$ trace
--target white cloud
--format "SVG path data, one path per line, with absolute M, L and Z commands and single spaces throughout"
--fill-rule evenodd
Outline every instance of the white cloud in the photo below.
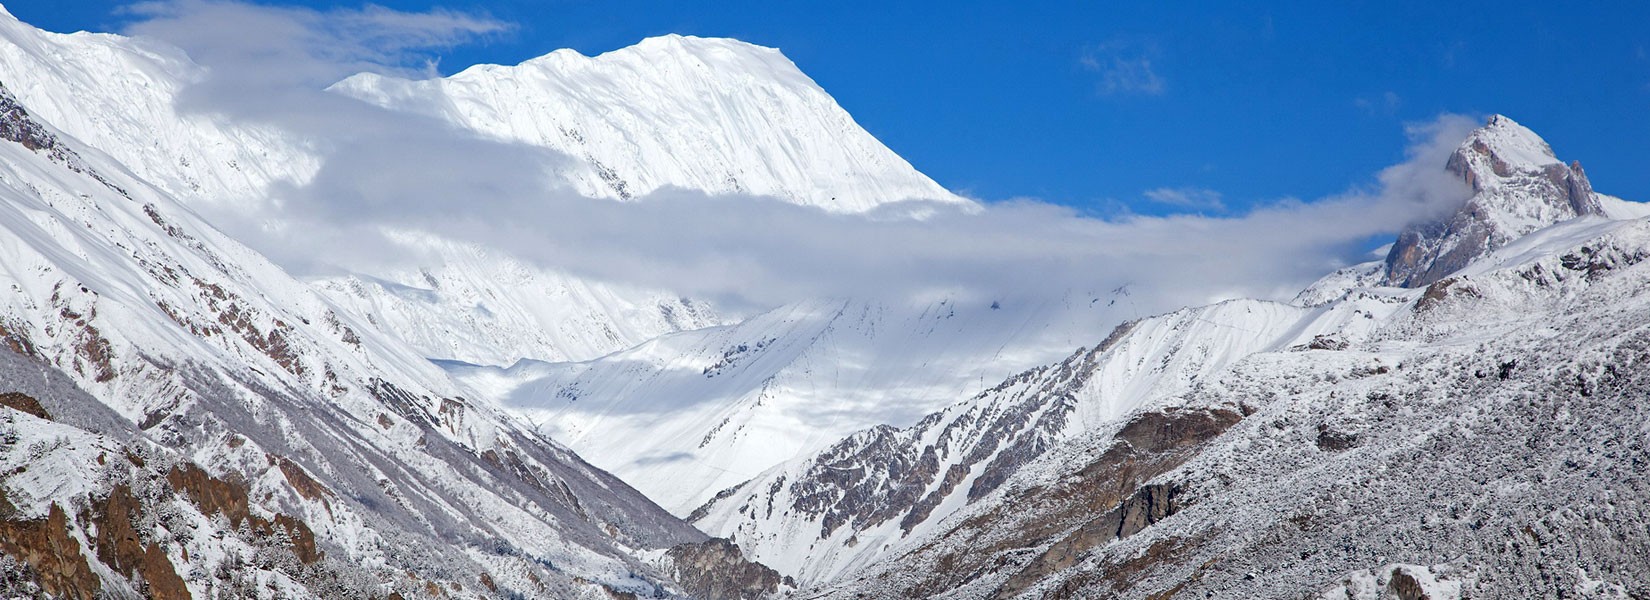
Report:
M 1096 90 L 1103 95 L 1131 94 L 1160 95 L 1166 91 L 1166 81 L 1154 70 L 1152 62 L 1157 53 L 1155 46 L 1138 44 L 1116 40 L 1086 48 L 1079 58 L 1079 64 L 1087 70 L 1098 74 L 1100 78 Z
M 368 18 L 368 31 L 323 23 L 331 14 L 229 4 L 175 3 L 135 29 L 179 42 L 212 68 L 213 76 L 200 84 L 186 107 L 274 125 L 322 142 L 324 163 L 312 181 L 272 189 L 279 214 L 213 214 L 214 219 L 290 268 L 373 270 L 398 261 L 439 262 L 404 243 L 409 230 L 495 247 L 541 265 L 596 279 L 642 285 L 741 306 L 769 306 L 805 298 L 853 296 L 912 297 L 941 291 L 963 297 L 993 298 L 1127 287 L 1142 310 L 1158 311 L 1229 295 L 1287 298 L 1305 284 L 1367 251 L 1370 239 L 1459 207 L 1467 188 L 1442 169 L 1449 152 L 1466 135 L 1472 121 L 1450 115 L 1412 128 L 1409 160 L 1381 172 L 1368 188 L 1310 202 L 1284 201 L 1234 215 L 1092 218 L 1066 207 L 1031 201 L 992 202 L 972 212 L 945 206 L 896 206 L 868 215 L 834 214 L 760 197 L 719 196 L 670 189 L 626 203 L 579 197 L 542 175 L 569 158 L 543 149 L 486 139 L 419 117 L 393 113 L 323 91 L 311 73 L 347 71 L 362 63 L 405 63 L 424 40 L 448 41 L 497 28 L 446 14 L 433 27 L 416 15 Z M 1149 191 L 1159 201 L 1218 206 L 1219 195 L 1198 189 Z M 262 68 L 303 76 L 278 77 L 260 96 L 234 89 L 234 83 L 257 76 Z M 250 49 L 232 43 L 243 28 L 264 28 L 270 35 L 248 34 Z M 347 50 L 320 53 L 298 45 L 337 42 Z M 209 25 L 217 28 L 204 44 L 194 36 Z M 225 13 L 235 18 L 202 23 Z
M 1150 201 L 1176 208 L 1197 211 L 1224 212 L 1226 208 L 1222 194 L 1217 191 L 1205 188 L 1195 187 L 1181 187 L 1177 188 L 1161 187 L 1143 192 L 1143 196 Z
M 403 12 L 372 5 L 357 9 L 320 10 L 219 0 L 166 0 L 132 4 L 123 10 L 139 19 L 125 30 L 130 35 L 160 39 L 184 49 L 194 60 L 212 69 L 211 76 L 190 89 L 180 108 L 209 111 L 232 111 L 243 117 L 299 118 L 287 107 L 303 112 L 326 100 L 313 97 L 323 88 L 349 75 L 365 71 L 418 76 L 433 76 L 434 52 L 512 30 L 512 25 L 485 16 L 437 9 L 426 12 Z

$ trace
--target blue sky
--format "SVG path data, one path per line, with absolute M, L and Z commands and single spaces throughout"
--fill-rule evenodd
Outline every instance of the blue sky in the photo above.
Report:
M 1426 121 L 1441 113 L 1507 114 L 1545 136 L 1563 158 L 1581 160 L 1599 191 L 1650 201 L 1650 3 L 1589 3 L 1587 8 L 1549 3 L 1402 2 L 1252 3 L 1210 10 L 1205 3 L 1163 2 L 914 3 L 574 2 L 387 0 L 377 4 L 404 10 L 448 9 L 481 12 L 516 24 L 513 32 L 444 52 L 440 68 L 448 73 L 478 62 L 512 63 L 565 46 L 592 55 L 665 32 L 734 37 L 782 49 L 880 139 L 946 186 L 989 201 L 1028 195 L 1102 214 L 1233 211 L 1286 197 L 1314 199 L 1370 183 L 1378 169 L 1403 160 L 1405 122 Z M 118 2 L 11 1 L 7 7 L 22 19 L 51 30 L 119 30 Z M 357 3 L 301 2 L 323 8 Z

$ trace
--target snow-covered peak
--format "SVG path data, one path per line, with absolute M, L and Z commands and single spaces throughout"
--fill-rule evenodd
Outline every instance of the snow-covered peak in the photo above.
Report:
M 557 72 L 569 69 L 607 67 L 611 65 L 626 65 L 641 71 L 651 71 L 662 74 L 677 69 L 687 69 L 679 74 L 722 83 L 765 83 L 814 89 L 825 93 L 791 61 L 778 50 L 730 38 L 709 38 L 668 34 L 644 39 L 635 45 L 588 57 L 572 49 L 560 49 L 522 63 L 518 68 L 538 67 Z M 473 76 L 473 72 L 491 72 L 513 68 L 494 65 L 480 65 L 466 70 L 455 77 Z
M 1445 167 L 1471 187 L 1472 195 L 1457 212 L 1439 221 L 1417 224 L 1403 231 L 1387 257 L 1384 284 L 1408 287 L 1426 286 L 1448 276 L 1477 258 L 1533 231 L 1581 216 L 1605 214 L 1601 204 L 1579 163 L 1564 164 L 1540 136 L 1509 118 L 1496 114 L 1482 127 L 1472 132 L 1451 155 Z
M 717 194 L 763 195 L 838 212 L 862 212 L 886 203 L 907 200 L 969 202 L 938 185 L 865 131 L 838 103 L 778 50 L 727 39 L 672 35 L 649 38 L 633 46 L 589 57 L 570 50 L 559 50 L 514 66 L 478 65 L 447 78 L 416 81 L 375 74 L 357 75 L 334 86 L 332 90 L 394 109 L 435 116 L 490 137 L 549 148 L 573 158 L 558 176 L 583 195 L 624 200 L 671 186 Z
M 1471 133 L 1456 152 L 1499 161 L 1510 169 L 1525 172 L 1538 171 L 1547 165 L 1561 163 L 1547 143 L 1536 133 L 1506 116 L 1497 114 L 1490 117 L 1485 125 Z

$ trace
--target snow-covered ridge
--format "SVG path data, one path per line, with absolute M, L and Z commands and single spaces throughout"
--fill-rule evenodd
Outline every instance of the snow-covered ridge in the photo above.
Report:
M 1632 521 L 1601 515 L 1644 511 L 1646 482 L 1634 456 L 1598 454 L 1601 447 L 1620 447 L 1641 434 L 1644 361 L 1650 268 L 1650 222 L 1584 217 L 1550 226 L 1516 240 L 1427 289 L 1357 288 L 1313 309 L 1239 301 L 1173 313 L 1122 328 L 1095 348 L 1021 375 L 904 430 L 872 429 L 719 495 L 693 518 L 802 580 L 811 597 L 1045 597 L 1063 590 L 1112 591 L 1126 596 L 1177 591 L 1240 599 L 1264 590 L 1328 590 L 1365 570 L 1385 572 L 1379 583 L 1417 577 L 1426 590 L 1519 594 L 1570 587 L 1575 580 L 1547 578 L 1519 552 L 1503 550 L 1533 530 L 1559 570 L 1582 570 L 1587 586 L 1630 590 L 1643 571 L 1633 562 L 1650 541 Z M 1135 424 L 1188 444 L 1154 462 L 1140 460 L 1137 441 L 1123 436 Z M 1237 425 L 1199 441 L 1172 425 L 1176 416 L 1218 411 Z M 1397 575 L 1391 560 L 1430 565 Z M 1268 309 L 1276 319 L 1240 318 Z M 1564 486 L 1532 484 L 1562 478 Z
M 968 202 L 936 184 L 865 131 L 831 97 L 777 50 L 728 39 L 667 35 L 592 57 L 565 49 L 512 66 L 479 65 L 447 78 L 415 81 L 373 74 L 358 75 L 333 86 L 334 90 L 392 108 L 433 115 L 492 137 L 546 147 L 577 159 L 574 170 L 562 174 L 582 195 L 626 199 L 671 187 L 721 194 L 763 195 L 834 211 L 861 212 L 885 203 L 906 200 Z
M 983 497 L 1052 448 L 1115 425 L 1148 406 L 1174 397 L 1251 353 L 1309 346 L 1321 337 L 1339 340 L 1364 334 L 1369 314 L 1388 314 L 1401 304 L 1374 297 L 1316 309 L 1244 299 L 1175 312 L 1122 325 L 1108 339 L 1054 364 L 1017 374 L 976 396 L 932 414 L 907 429 L 880 428 L 858 433 L 818 452 L 789 461 L 720 494 L 692 514 L 691 521 L 710 532 L 735 539 L 753 556 L 805 583 L 824 582 L 918 543 L 944 518 Z

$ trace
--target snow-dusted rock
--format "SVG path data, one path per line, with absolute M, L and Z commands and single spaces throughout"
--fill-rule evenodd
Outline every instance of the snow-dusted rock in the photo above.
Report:
M 1451 156 L 1446 167 L 1471 187 L 1472 195 L 1456 213 L 1442 221 L 1412 226 L 1401 233 L 1386 259 L 1385 284 L 1406 287 L 1423 287 L 1443 278 L 1485 254 L 1537 229 L 1580 216 L 1601 215 L 1605 212 L 1578 162 L 1566 165 L 1557 159 L 1548 144 L 1533 132 L 1503 115 L 1495 115 L 1481 128 L 1474 131 Z

